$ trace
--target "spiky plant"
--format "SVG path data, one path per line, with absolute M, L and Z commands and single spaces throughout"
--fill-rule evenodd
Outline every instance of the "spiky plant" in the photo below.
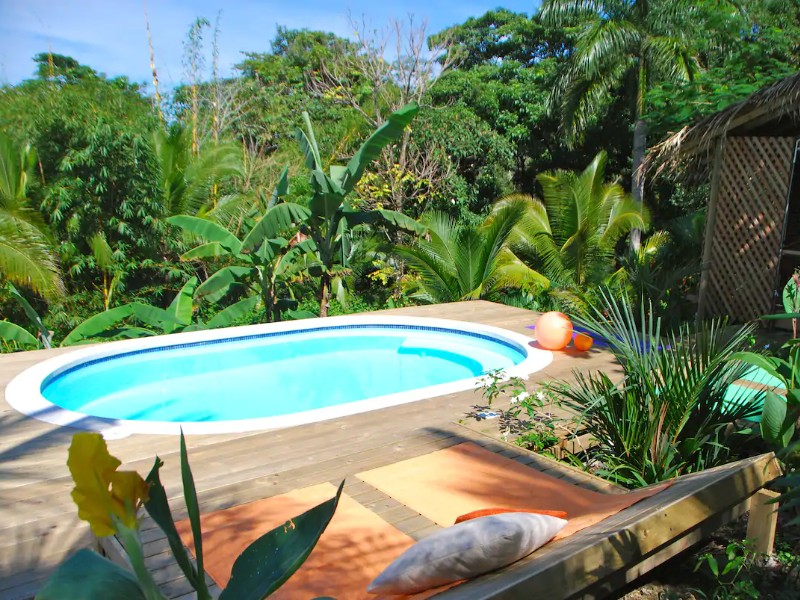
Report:
M 730 387 L 749 368 L 731 355 L 746 345 L 754 326 L 747 325 L 730 334 L 721 319 L 697 325 L 684 325 L 670 333 L 662 333 L 660 319 L 653 315 L 652 307 L 642 301 L 637 312 L 627 298 L 617 300 L 610 294 L 603 291 L 600 304 L 592 308 L 588 317 L 576 321 L 606 341 L 622 368 L 624 378 L 618 384 L 603 372 L 575 372 L 576 383 L 555 383 L 550 388 L 562 396 L 565 406 L 574 412 L 581 428 L 587 431 L 597 443 L 595 451 L 605 476 L 626 486 L 637 487 L 720 464 L 732 456 L 731 446 L 741 429 L 737 424 L 758 415 L 763 398 L 761 392 Z
M 424 216 L 423 223 L 428 229 L 428 235 L 420 238 L 415 245 L 398 248 L 398 253 L 418 277 L 417 288 L 412 297 L 430 303 L 436 303 L 489 298 L 504 288 L 521 288 L 542 287 L 547 285 L 546 279 L 526 266 L 507 249 L 507 242 L 513 229 L 525 213 L 526 205 L 520 201 L 509 201 L 478 225 L 460 224 L 444 213 L 434 212 Z

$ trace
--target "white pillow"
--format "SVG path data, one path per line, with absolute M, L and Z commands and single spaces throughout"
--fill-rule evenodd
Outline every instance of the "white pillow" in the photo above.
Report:
M 367 592 L 377 594 L 411 594 L 449 583 L 474 577 L 506 566 L 528 555 L 549 541 L 567 524 L 566 520 L 546 515 L 523 513 L 507 513 L 476 518 L 439 531 L 413 545 L 384 570 L 369 586 Z

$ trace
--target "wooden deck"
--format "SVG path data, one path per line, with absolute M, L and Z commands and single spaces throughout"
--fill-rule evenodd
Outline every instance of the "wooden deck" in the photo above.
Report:
M 203 512 L 226 507 L 305 486 L 349 477 L 346 492 L 417 538 L 434 525 L 351 477 L 357 472 L 441 448 L 480 434 L 497 435 L 497 421 L 475 422 L 465 417 L 481 396 L 468 391 L 328 421 L 274 431 L 188 437 L 189 452 Z M 87 525 L 78 520 L 70 495 L 72 484 L 65 462 L 73 429 L 54 426 L 22 416 L 8 406 L 3 397 L 0 412 L 0 599 L 29 598 L 56 564 L 75 549 L 92 543 Z M 133 435 L 125 439 L 108 441 L 110 451 L 129 467 L 146 474 L 156 453 L 166 462 L 161 475 L 178 516 L 182 516 L 177 436 Z M 481 301 L 389 310 L 385 314 L 435 317 L 483 323 L 528 335 L 537 315 L 528 311 Z M 569 378 L 573 369 L 618 372 L 618 367 L 609 354 L 595 349 L 589 353 L 557 352 L 552 364 L 529 379 L 529 386 L 548 379 Z M 143 533 L 152 565 L 161 565 L 158 576 L 167 593 L 180 597 L 185 591 L 156 528 Z M 0 355 L 0 390 L 23 369 L 68 349 Z M 594 480 L 575 471 L 571 475 L 587 483 Z M 465 427 L 453 425 L 462 420 Z

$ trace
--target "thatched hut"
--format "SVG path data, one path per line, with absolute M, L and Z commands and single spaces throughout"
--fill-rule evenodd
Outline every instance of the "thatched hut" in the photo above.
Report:
M 662 168 L 667 165 L 698 170 L 711 180 L 699 297 L 699 317 L 726 315 L 737 321 L 751 320 L 770 312 L 780 305 L 779 291 L 785 282 L 800 265 L 800 72 L 759 91 L 744 100 L 681 130 L 656 147 L 650 158 Z

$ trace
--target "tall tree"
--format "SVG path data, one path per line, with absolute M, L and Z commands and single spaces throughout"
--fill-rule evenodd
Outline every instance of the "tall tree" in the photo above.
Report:
M 393 113 L 412 103 L 421 106 L 425 104 L 427 92 L 440 76 L 454 64 L 455 59 L 449 34 L 442 34 L 434 38 L 428 38 L 425 23 L 418 24 L 410 16 L 408 24 L 395 20 L 383 31 L 369 31 L 365 24 L 351 23 L 356 34 L 356 52 L 335 53 L 323 58 L 318 76 L 311 84 L 317 95 L 332 99 L 356 110 L 371 128 L 377 128 Z M 436 147 L 421 148 L 411 142 L 411 129 L 403 131 L 397 144 L 384 148 L 377 171 L 383 185 L 389 190 L 385 203 L 393 210 L 401 211 L 409 204 L 427 192 L 427 188 L 442 181 L 448 175 L 439 162 L 429 160 L 430 154 L 438 151 Z M 386 60 L 387 55 L 393 56 L 394 60 Z
M 574 50 L 552 96 L 552 106 L 561 113 L 568 138 L 574 139 L 611 101 L 616 89 L 628 86 L 633 99 L 632 196 L 641 203 L 644 190 L 644 174 L 641 167 L 646 149 L 647 124 L 644 119 L 646 95 L 651 86 L 661 81 L 689 81 L 698 73 L 697 47 L 687 34 L 695 29 L 689 25 L 698 12 L 696 3 L 685 0 L 544 0 L 540 14 L 545 23 L 564 25 L 577 25 L 579 32 Z M 639 245 L 637 233 L 633 238 L 634 245 Z

